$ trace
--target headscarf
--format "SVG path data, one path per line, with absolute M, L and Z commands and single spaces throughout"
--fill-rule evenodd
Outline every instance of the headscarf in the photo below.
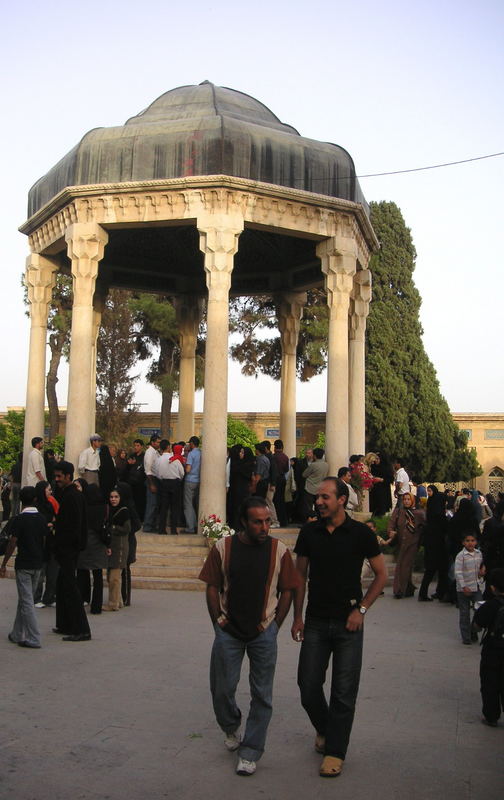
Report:
M 186 460 L 183 455 L 183 447 L 177 444 L 173 446 L 173 454 L 170 459 L 170 463 L 177 460 L 183 465 L 185 464 Z
M 403 504 L 402 508 L 405 516 L 405 521 L 406 527 L 409 533 L 413 534 L 415 531 L 415 516 L 414 512 L 415 508 L 415 498 L 410 492 L 406 492 L 402 497 L 404 498 L 410 496 L 411 506 L 406 508 Z
M 440 517 L 445 518 L 445 499 L 444 494 L 441 494 L 436 486 L 431 484 L 427 487 L 432 490 L 432 494 L 427 501 L 427 522 L 430 523 L 439 521 Z

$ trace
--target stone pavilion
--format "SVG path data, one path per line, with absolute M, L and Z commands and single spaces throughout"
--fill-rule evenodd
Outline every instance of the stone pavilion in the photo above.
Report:
M 29 190 L 28 219 L 19 229 L 28 236 L 30 252 L 26 269 L 31 324 L 26 406 L 25 453 L 30 450 L 30 440 L 44 430 L 44 393 L 48 306 L 58 270 L 73 276 L 73 303 L 66 434 L 66 458 L 75 464 L 95 425 L 96 345 L 104 299 L 111 286 L 173 295 L 179 317 L 181 354 L 178 438 L 187 438 L 193 433 L 195 344 L 204 303 L 207 317 L 200 514 L 225 514 L 225 481 L 228 363 L 228 304 L 230 295 L 270 295 L 275 298 L 282 349 L 280 432 L 288 455 L 296 452 L 296 348 L 307 288 L 326 286 L 329 313 L 326 449 L 331 473 L 348 460 L 349 453 L 365 451 L 365 328 L 371 293 L 370 256 L 378 247 L 350 155 L 338 145 L 306 139 L 257 100 L 245 94 L 207 82 L 194 86 L 183 86 L 167 92 L 120 127 L 93 129 Z

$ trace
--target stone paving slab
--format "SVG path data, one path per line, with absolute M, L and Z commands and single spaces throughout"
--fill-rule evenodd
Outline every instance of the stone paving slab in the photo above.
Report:
M 298 647 L 290 638 L 287 625 L 281 630 L 273 715 L 265 753 L 254 776 L 245 778 L 234 775 L 235 755 L 226 752 L 212 713 L 208 685 L 208 663 L 213 634 L 206 612 L 204 596 L 198 593 L 135 591 L 131 609 L 90 618 L 93 640 L 86 643 L 66 643 L 50 632 L 54 622 L 54 608 L 38 611 L 44 643 L 40 651 L 25 650 L 8 643 L 7 636 L 15 611 L 16 594 L 14 581 L 0 581 L 0 659 L 3 677 L 0 736 L 0 796 L 17 800 L 134 800 L 170 798 L 178 799 L 273 800 L 337 797 L 342 800 L 482 800 L 501 794 L 504 783 L 504 725 L 494 730 L 481 725 L 478 673 L 479 648 L 460 645 L 455 609 L 437 603 L 421 604 L 412 599 L 395 601 L 388 590 L 366 617 L 366 643 L 360 695 L 349 752 L 342 777 L 324 781 L 317 776 L 320 757 L 313 750 L 313 732 L 299 701 L 296 679 Z M 248 704 L 246 663 L 238 697 L 245 714 Z

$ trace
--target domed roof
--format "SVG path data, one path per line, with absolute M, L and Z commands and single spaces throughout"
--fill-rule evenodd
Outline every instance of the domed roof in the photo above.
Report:
M 203 175 L 228 175 L 341 198 L 366 204 L 355 176 L 354 164 L 347 151 L 336 145 L 304 138 L 292 127 L 281 122 L 267 107 L 249 95 L 205 81 L 199 85 L 179 87 L 163 94 L 146 109 L 119 127 L 93 129 L 43 177 L 29 191 L 28 216 L 35 213 L 66 187 L 72 186 L 166 179 Z

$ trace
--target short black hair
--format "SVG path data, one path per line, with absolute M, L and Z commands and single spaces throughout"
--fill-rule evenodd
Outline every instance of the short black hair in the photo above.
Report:
M 323 458 L 325 452 L 324 449 L 318 447 L 313 449 L 313 453 L 317 460 L 319 460 Z
M 165 439 L 162 439 L 160 442 L 160 450 L 165 451 L 169 448 L 170 444 L 169 440 Z
M 252 508 L 268 508 L 268 504 L 264 498 L 257 496 L 251 496 L 246 498 L 241 505 L 239 513 L 239 521 L 246 521 L 248 518 L 248 510 Z
M 25 486 L 20 490 L 19 497 L 20 501 L 23 507 L 33 505 L 36 497 L 36 491 L 35 487 L 31 486 Z
M 260 443 L 267 449 L 265 450 L 270 451 L 271 449 L 271 444 L 269 440 L 264 440 Z
M 199 437 L 195 436 L 191 436 L 189 440 L 189 443 L 191 443 L 195 445 L 195 447 L 199 447 L 200 443 L 200 441 Z
M 143 440 L 139 439 L 134 439 L 133 444 L 137 443 L 141 445 L 143 448 L 144 444 Z
M 404 466 L 405 460 L 401 457 L 396 456 L 393 460 L 393 463 L 398 463 L 402 467 Z
M 74 465 L 68 461 L 63 460 L 59 462 L 55 468 L 54 472 L 61 472 L 64 476 L 70 475 L 73 479 L 74 469 Z
M 347 466 L 343 466 L 338 469 L 337 477 L 339 478 L 343 478 L 341 477 L 349 472 L 350 472 L 350 468 Z
M 278 439 L 274 441 L 274 447 L 277 449 L 282 449 L 283 451 L 284 446 L 283 441 L 280 439 Z
M 266 453 L 266 449 L 264 445 L 260 443 L 256 443 L 258 444 L 255 444 L 255 448 L 260 454 L 265 455 Z
M 160 438 L 161 438 L 159 434 L 152 434 L 150 437 L 149 442 L 152 443 L 152 442 L 160 440 Z
M 39 443 L 43 441 L 42 437 L 33 437 L 31 441 L 32 448 L 33 447 L 34 447 Z

